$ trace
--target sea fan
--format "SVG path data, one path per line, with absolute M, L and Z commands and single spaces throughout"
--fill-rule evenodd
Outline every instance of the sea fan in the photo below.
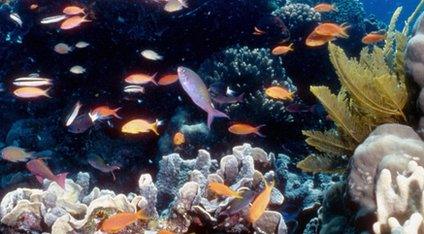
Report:
M 349 58 L 341 48 L 329 42 L 329 53 L 330 59 L 335 69 L 342 87 L 338 95 L 332 94 L 329 88 L 325 86 L 311 86 L 310 90 L 322 104 L 329 115 L 336 125 L 336 129 L 325 131 L 302 131 L 307 138 L 305 142 L 324 154 L 318 155 L 312 154 L 296 165 L 305 172 L 328 172 L 339 171 L 341 163 L 347 161 L 345 156 L 350 155 L 354 150 L 369 134 L 376 126 L 386 123 L 403 122 L 407 121 L 404 110 L 408 100 L 408 92 L 405 80 L 404 59 L 404 52 L 407 35 L 394 30 L 395 24 L 402 8 L 398 8 L 393 15 L 387 34 L 387 39 L 383 48 L 376 46 L 364 48 L 361 52 L 359 58 Z

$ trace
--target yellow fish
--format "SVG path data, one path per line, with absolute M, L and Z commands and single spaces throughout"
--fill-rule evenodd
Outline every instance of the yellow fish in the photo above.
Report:
M 239 192 L 235 191 L 224 184 L 223 183 L 215 182 L 210 182 L 208 186 L 209 190 L 210 190 L 216 194 L 221 196 L 225 196 L 237 198 L 242 198 Z
M 275 99 L 286 100 L 293 100 L 293 95 L 294 93 L 289 91 L 286 89 L 282 87 L 277 86 L 273 86 L 273 87 L 268 88 L 265 90 L 265 94 L 270 97 Z
M 127 212 L 119 213 L 112 216 L 103 221 L 100 228 L 102 232 L 112 233 L 116 233 L 122 230 L 129 225 L 130 225 L 134 223 L 138 220 L 148 220 L 148 217 L 142 212 L 144 211 L 139 210 L 139 211 L 135 213 Z
M 270 200 L 272 188 L 274 187 L 274 182 L 272 182 L 268 185 L 265 181 L 265 188 L 256 198 L 253 202 L 251 207 L 249 208 L 248 213 L 248 219 L 251 223 L 255 223 L 262 215 L 265 212 Z
M 158 127 L 159 123 L 159 122 L 157 119 L 155 122 L 151 123 L 145 120 L 141 119 L 135 119 L 128 122 L 122 126 L 121 132 L 126 133 L 132 134 L 147 133 L 151 131 L 152 131 L 157 135 L 159 135 L 157 127 Z

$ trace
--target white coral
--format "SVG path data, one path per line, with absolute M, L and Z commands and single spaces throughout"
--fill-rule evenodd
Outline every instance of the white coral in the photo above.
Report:
M 393 234 L 395 230 L 403 230 L 399 233 L 423 233 L 424 229 L 421 228 L 422 222 L 422 216 L 424 213 L 424 207 L 420 206 L 424 203 L 424 198 L 423 194 L 424 190 L 424 168 L 420 166 L 414 161 L 410 161 L 408 164 L 408 169 L 402 174 L 397 175 L 395 181 L 393 181 L 391 173 L 388 169 L 383 169 L 380 174 L 376 187 L 377 221 L 373 226 L 374 232 L 378 234 L 383 233 L 390 229 Z M 410 217 L 410 219 L 406 221 L 402 220 L 405 217 Z M 404 222 L 404 226 L 402 228 L 400 222 Z

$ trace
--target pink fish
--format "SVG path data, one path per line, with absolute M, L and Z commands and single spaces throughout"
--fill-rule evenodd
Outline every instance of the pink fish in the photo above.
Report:
M 215 117 L 221 117 L 230 118 L 226 114 L 215 109 L 212 103 L 210 95 L 208 90 L 206 86 L 199 76 L 195 72 L 188 68 L 180 66 L 177 70 L 178 71 L 179 81 L 182 86 L 184 90 L 189 96 L 194 103 L 208 114 L 207 120 L 207 124 L 210 129 L 210 127 L 212 122 Z
M 48 179 L 52 181 L 55 181 L 57 184 L 63 188 L 65 188 L 65 180 L 68 173 L 63 173 L 56 175 L 54 175 L 47 165 L 44 162 L 41 158 L 36 158 L 38 159 L 33 159 L 26 163 L 26 166 L 29 171 L 35 176 L 40 183 L 42 183 L 44 179 Z

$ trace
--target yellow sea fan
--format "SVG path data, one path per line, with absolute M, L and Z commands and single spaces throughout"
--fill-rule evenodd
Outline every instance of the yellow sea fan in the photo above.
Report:
M 335 130 L 323 131 L 325 132 L 317 131 L 307 131 L 302 131 L 303 135 L 307 136 L 306 142 L 311 146 L 315 147 L 319 151 L 329 153 L 341 155 L 351 153 L 354 149 L 355 145 L 351 144 L 351 142 L 343 140 L 339 134 Z
M 328 155 L 324 154 L 322 155 L 317 155 L 313 154 L 314 155 L 310 155 L 301 161 L 297 163 L 297 167 L 303 171 L 306 172 L 311 172 L 316 173 L 320 172 L 333 173 L 342 172 L 346 170 L 342 166 L 342 158 L 332 155 Z
M 361 52 L 359 62 L 355 59 L 349 59 L 341 48 L 331 43 L 329 45 L 330 59 L 334 66 L 337 74 L 342 85 L 353 99 L 357 105 L 359 105 L 364 112 L 376 117 L 383 114 L 382 119 L 392 115 L 403 116 L 402 110 L 390 104 L 398 102 L 395 100 L 389 101 L 379 93 L 380 86 L 375 86 L 376 82 L 376 78 L 383 76 L 388 76 L 393 77 L 390 69 L 386 63 L 383 51 L 379 47 L 374 47 L 371 53 L 368 49 L 365 49 Z
M 329 115 L 339 129 L 349 137 L 357 143 L 361 142 L 367 134 L 367 130 L 362 122 L 360 118 L 352 114 L 349 108 L 348 100 L 339 97 L 331 93 L 330 89 L 325 86 L 311 86 L 310 88 L 311 92 L 315 95 L 322 104 Z

